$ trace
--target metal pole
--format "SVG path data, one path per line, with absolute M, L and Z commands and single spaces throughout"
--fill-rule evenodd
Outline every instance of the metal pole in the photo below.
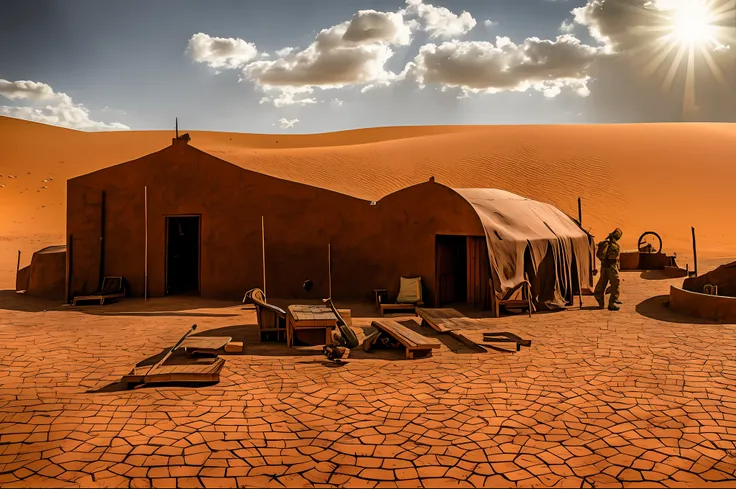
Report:
M 332 244 L 328 243 L 328 295 L 331 300 L 332 298 L 332 294 L 331 275 L 331 245 Z
M 579 224 L 582 228 L 582 210 L 581 199 L 579 196 L 578 201 L 578 210 Z
M 264 216 L 262 216 L 262 258 L 263 280 L 263 288 L 264 298 L 267 298 L 266 291 L 266 265 L 265 242 L 265 223 Z
M 697 278 L 698 274 L 697 255 L 695 228 L 691 226 L 692 235 L 693 251 L 694 269 L 694 273 Z
M 145 231 L 144 236 L 145 244 L 144 267 L 144 300 L 147 301 L 148 293 L 147 295 L 148 289 L 148 207 L 147 190 L 147 186 L 144 186 L 144 219 Z

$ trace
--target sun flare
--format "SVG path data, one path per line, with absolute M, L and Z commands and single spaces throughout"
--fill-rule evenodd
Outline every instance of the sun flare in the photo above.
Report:
M 714 21 L 715 23 L 714 14 L 706 0 L 674 0 L 671 2 L 672 36 L 675 41 L 689 45 L 706 43 L 715 40 L 716 35 Z

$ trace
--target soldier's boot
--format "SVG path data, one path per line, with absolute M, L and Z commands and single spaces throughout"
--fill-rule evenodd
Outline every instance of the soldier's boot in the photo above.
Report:
M 595 296 L 595 298 L 597 302 L 600 309 L 603 309 L 605 306 L 605 300 L 603 297 Z
M 608 307 L 608 310 L 613 311 L 619 311 L 620 309 L 621 308 L 614 304 L 610 304 Z

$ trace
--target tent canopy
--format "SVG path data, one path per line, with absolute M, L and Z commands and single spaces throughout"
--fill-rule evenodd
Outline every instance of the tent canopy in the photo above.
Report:
M 580 227 L 576 221 L 552 205 L 536 201 L 502 190 L 481 188 L 477 189 L 453 189 L 473 207 L 479 217 L 485 232 L 496 297 L 500 299 L 509 291 L 526 279 L 525 272 L 536 277 L 540 275 L 540 268 L 543 263 L 555 265 L 544 267 L 542 274 L 547 276 L 542 279 L 551 288 L 547 303 L 563 306 L 566 302 L 565 297 L 572 297 L 573 279 L 583 290 L 592 288 L 592 269 L 594 261 L 594 243 L 592 237 Z M 525 267 L 527 248 L 531 259 L 531 270 Z

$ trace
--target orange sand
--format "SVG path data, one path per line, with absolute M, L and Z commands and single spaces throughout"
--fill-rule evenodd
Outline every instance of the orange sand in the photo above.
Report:
M 690 226 L 696 226 L 699 258 L 736 257 L 736 229 L 729 214 L 736 208 L 736 124 L 640 124 L 636 125 L 468 126 L 390 127 L 311 135 L 262 135 L 190 131 L 193 146 L 248 169 L 373 200 L 404 187 L 427 180 L 431 175 L 440 183 L 454 187 L 496 187 L 553 204 L 569 214 L 577 216 L 577 196 L 583 197 L 583 224 L 600 240 L 615 226 L 624 229 L 623 249 L 635 249 L 637 236 L 648 229 L 661 234 L 667 253 L 677 252 L 681 266 L 691 262 Z M 169 145 L 174 131 L 145 131 L 86 133 L 0 116 L 0 230 L 0 289 L 12 289 L 18 249 L 22 251 L 21 267 L 29 263 L 32 252 L 49 244 L 64 244 L 66 179 L 139 157 Z

